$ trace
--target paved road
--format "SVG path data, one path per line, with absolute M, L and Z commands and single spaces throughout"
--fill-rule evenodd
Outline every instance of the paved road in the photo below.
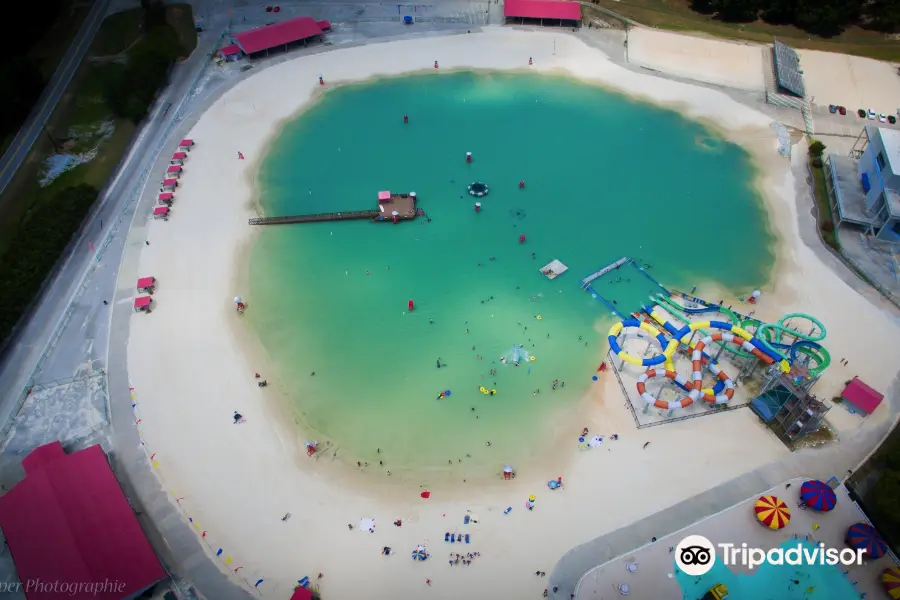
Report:
M 94 0 L 92 7 L 69 49 L 63 57 L 27 122 L 22 127 L 0 161 L 0 194 L 6 188 L 16 171 L 24 161 L 41 132 L 42 128 L 51 115 L 85 55 L 108 9 L 109 0 Z

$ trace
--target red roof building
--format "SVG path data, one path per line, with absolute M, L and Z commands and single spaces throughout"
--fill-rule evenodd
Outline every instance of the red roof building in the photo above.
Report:
M 27 600 L 54 600 L 59 598 L 117 600 L 136 596 L 166 576 L 131 507 L 112 471 L 104 451 L 98 445 L 67 455 L 58 441 L 35 449 L 22 462 L 27 477 L 0 498 L 0 524 L 21 582 L 47 582 L 45 587 L 22 585 Z
M 871 414 L 883 400 L 884 395 L 869 386 L 857 377 L 854 377 L 841 393 L 841 397 L 844 401 L 853 405 L 866 415 Z
M 310 600 L 314 597 L 312 592 L 308 589 L 303 587 L 297 587 L 289 600 Z
M 233 39 L 244 54 L 253 54 L 274 48 L 321 35 L 322 29 L 312 17 L 297 17 L 248 31 L 234 34 Z
M 533 20 L 557 22 L 561 24 L 566 21 L 576 23 L 581 21 L 581 5 L 577 2 L 572 2 L 556 0 L 505 0 L 504 9 L 504 15 L 507 19 L 520 20 L 529 19 Z

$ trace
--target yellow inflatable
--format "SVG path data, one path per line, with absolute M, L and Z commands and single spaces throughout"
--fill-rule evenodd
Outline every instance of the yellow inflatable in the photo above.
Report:
M 536 318 L 536 320 L 542 320 L 542 316 L 541 315 L 537 315 Z
M 529 360 L 531 361 L 535 361 L 536 359 L 536 357 L 534 356 L 530 356 Z
M 491 395 L 496 395 L 497 392 L 496 389 L 491 389 L 489 393 Z
M 483 386 L 482 386 L 478 389 L 485 395 L 489 395 L 490 393 L 490 391 Z

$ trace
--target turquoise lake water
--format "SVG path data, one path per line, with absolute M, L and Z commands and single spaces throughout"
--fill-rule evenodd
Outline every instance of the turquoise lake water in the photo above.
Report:
M 753 183 L 754 172 L 746 153 L 698 124 L 671 112 L 562 77 L 465 72 L 384 80 L 333 89 L 301 116 L 286 124 L 264 160 L 258 178 L 262 211 L 268 215 L 377 209 L 377 191 L 414 192 L 430 218 L 393 224 L 356 221 L 277 226 L 263 229 L 251 253 L 248 318 L 272 358 L 279 379 L 293 399 L 302 425 L 337 445 L 345 462 L 365 461 L 399 473 L 496 472 L 503 463 L 520 464 L 549 450 L 549 425 L 560 407 L 570 407 L 586 390 L 607 342 L 594 328 L 608 325 L 610 311 L 580 288 L 579 279 L 625 255 L 653 265 L 648 272 L 667 285 L 684 289 L 709 279 L 743 294 L 766 281 L 773 261 L 773 239 Z M 601 293 L 629 312 L 644 302 L 652 285 L 633 268 L 594 284 Z M 465 187 L 477 179 L 491 189 L 477 215 Z M 536 358 L 517 367 L 497 361 L 519 344 Z M 538 269 L 557 258 L 570 270 L 552 282 Z M 483 396 L 479 386 L 497 389 L 497 396 Z M 450 389 L 451 397 L 437 401 L 438 392 Z M 409 299 L 415 300 L 415 312 L 406 312 Z M 566 384 L 553 391 L 554 378 Z
M 729 600 L 858 600 L 860 596 L 848 578 L 841 573 L 846 567 L 822 565 L 802 566 L 763 564 L 750 574 L 736 574 L 723 564 L 720 556 L 711 571 L 703 576 L 691 577 L 675 568 L 676 578 L 683 592 L 682 600 L 700 600 L 713 585 L 722 584 L 726 586 Z M 812 551 L 816 546 L 804 540 L 798 541 L 788 540 L 779 547 L 786 549 L 799 544 Z

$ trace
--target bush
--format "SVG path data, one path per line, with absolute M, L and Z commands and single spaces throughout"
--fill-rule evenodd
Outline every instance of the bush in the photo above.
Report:
M 865 118 L 867 113 L 866 112 L 864 109 L 859 109 L 857 112 L 857 113 L 860 118 Z
M 826 147 L 821 141 L 815 140 L 809 146 L 808 152 L 810 156 L 815 157 L 821 157 Z
M 17 230 L 11 241 L 10 248 L 0 265 L 0 288 L 3 292 L 0 296 L 0 339 L 6 339 L 32 300 L 37 294 L 43 282 L 97 198 L 99 192 L 89 185 L 81 184 L 74 187 L 64 188 L 54 197 L 40 204 Z

